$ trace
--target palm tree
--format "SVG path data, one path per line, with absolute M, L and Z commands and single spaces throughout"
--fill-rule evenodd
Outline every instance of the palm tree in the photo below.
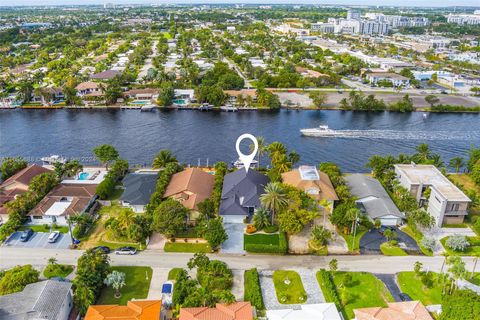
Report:
M 161 150 L 156 156 L 153 161 L 152 166 L 154 169 L 158 169 L 163 168 L 169 163 L 176 163 L 178 162 L 175 156 L 174 157 L 170 150 Z
M 452 256 L 447 259 L 447 263 L 450 267 L 448 270 L 451 275 L 452 279 L 452 284 L 451 288 L 450 293 L 452 293 L 456 284 L 457 280 L 464 279 L 466 278 L 467 270 L 466 272 L 465 263 L 460 256 Z
M 265 138 L 260 136 L 258 137 L 256 137 L 258 146 L 257 155 L 257 167 L 260 168 L 260 161 L 261 157 L 265 155 L 267 151 L 268 146 L 265 141 Z M 252 153 L 254 150 L 254 143 L 250 144 L 250 152 Z
M 293 165 L 294 165 L 298 162 L 300 161 L 300 155 L 295 151 L 291 151 L 288 155 L 289 162 Z
M 455 157 L 450 160 L 449 165 L 452 168 L 454 168 L 456 173 L 458 173 L 461 167 L 462 168 L 465 164 L 464 159 L 461 157 Z
M 265 208 L 261 208 L 256 211 L 256 212 L 253 218 L 254 226 L 255 226 L 257 230 L 261 230 L 270 225 L 270 213 Z
M 132 223 L 135 216 L 135 214 L 132 210 L 128 209 L 123 209 L 118 215 L 117 219 L 119 228 L 122 230 L 127 230 L 128 228 Z
M 104 281 L 104 284 L 108 286 L 112 286 L 112 287 L 115 291 L 115 298 L 119 298 L 121 296 L 120 289 L 124 286 L 126 285 L 125 280 L 126 276 L 125 273 L 114 270 L 112 273 L 108 274 Z
M 57 264 L 57 260 L 58 261 L 55 257 L 50 257 L 48 260 L 48 264 L 51 265 Z
M 446 252 L 442 253 L 443 257 L 444 255 L 444 260 L 443 260 L 440 273 L 443 273 L 444 268 L 447 262 L 447 260 L 449 256 L 450 255 Z
M 424 161 L 427 161 L 430 157 L 431 153 L 428 144 L 424 143 L 417 145 L 416 149 L 418 157 Z
M 349 221 L 351 221 L 351 229 L 350 231 L 351 235 L 354 231 L 354 228 L 356 220 L 359 214 L 359 210 L 355 207 L 353 207 L 346 211 L 346 219 Z
M 260 201 L 263 207 L 266 208 L 272 212 L 272 225 L 275 220 L 275 215 L 278 211 L 283 209 L 283 208 L 287 207 L 288 203 L 288 197 L 284 190 L 282 186 L 279 182 L 269 182 L 265 187 L 264 191 L 265 193 L 260 196 Z

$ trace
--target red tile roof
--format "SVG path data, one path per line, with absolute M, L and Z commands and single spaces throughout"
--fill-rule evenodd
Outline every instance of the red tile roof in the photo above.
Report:
M 15 174 L 4 181 L 0 186 L 0 188 L 7 186 L 13 183 L 20 183 L 26 185 L 28 185 L 33 178 L 34 177 L 42 173 L 50 172 L 52 171 L 44 167 L 34 164 L 32 164 L 21 170 Z
M 215 308 L 202 307 L 192 308 L 181 308 L 180 313 L 179 320 L 253 320 L 253 310 L 250 302 L 237 302 L 229 305 L 221 304 L 217 304 Z
M 384 308 L 378 307 L 368 308 L 354 309 L 354 313 L 357 320 L 433 320 L 428 311 L 423 304 L 419 301 L 409 301 L 411 302 L 406 302 L 388 303 L 388 307 Z
M 91 305 L 87 311 L 84 320 L 160 320 L 161 304 L 161 300 L 146 300 L 144 301 L 129 301 L 126 306 L 114 305 Z

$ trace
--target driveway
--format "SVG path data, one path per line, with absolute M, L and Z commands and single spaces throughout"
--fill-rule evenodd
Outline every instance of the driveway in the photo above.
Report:
M 377 229 L 372 229 L 363 236 L 360 240 L 360 254 L 381 254 L 380 247 L 381 243 L 387 242 L 386 238 L 381 234 L 379 233 Z M 397 229 L 395 231 L 397 235 L 397 240 L 400 247 L 409 253 L 416 254 L 421 254 L 421 250 L 415 240 L 401 230 Z
M 245 254 L 244 247 L 244 231 L 245 225 L 240 223 L 224 223 L 224 228 L 228 235 L 228 239 L 222 244 L 221 253 L 239 254 Z
M 2 246 L 9 247 L 24 247 L 31 248 L 54 249 L 68 249 L 71 243 L 71 239 L 69 234 L 65 234 L 61 233 L 59 237 L 55 243 L 49 243 L 48 241 L 49 233 L 43 232 L 34 232 L 28 241 L 24 242 L 21 242 L 20 239 L 22 232 L 14 232 L 10 237 Z
M 396 279 L 396 275 L 394 274 L 374 274 L 375 278 L 376 277 L 384 283 L 386 287 L 392 295 L 395 301 L 397 302 L 401 302 L 400 295 L 401 291 L 397 284 Z

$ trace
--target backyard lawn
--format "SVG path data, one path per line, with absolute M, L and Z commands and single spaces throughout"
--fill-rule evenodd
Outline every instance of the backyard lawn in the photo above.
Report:
M 415 272 L 411 271 L 412 272 L 401 272 L 397 274 L 397 280 L 400 288 L 402 292 L 406 293 L 414 300 L 419 300 L 425 305 L 440 304 L 442 299 L 442 288 L 436 280 L 437 274 L 433 274 L 435 275 L 432 288 L 428 288 L 424 286 L 420 279 L 416 276 Z
M 305 303 L 307 299 L 307 295 L 304 288 L 299 274 L 294 271 L 282 270 L 278 270 L 273 273 L 273 280 L 276 293 L 278 301 L 282 304 L 292 304 Z
M 173 243 L 167 242 L 164 247 L 164 251 L 167 252 L 176 252 L 197 253 L 211 253 L 212 251 L 211 247 L 206 243 L 195 243 L 175 242 Z
M 118 299 L 114 297 L 114 290 L 110 287 L 104 287 L 96 304 L 104 305 L 113 304 L 127 305 L 125 304 L 132 299 L 143 299 L 147 298 L 152 275 L 152 268 L 148 267 L 131 267 L 123 266 L 121 267 L 112 267 L 111 270 L 115 270 L 126 274 L 125 286 L 120 291 L 122 296 Z
M 463 251 L 455 251 L 449 248 L 445 244 L 448 238 L 449 237 L 445 237 L 440 240 L 441 243 L 444 248 L 449 255 L 470 256 L 476 255 L 480 255 L 480 237 L 467 237 L 467 239 L 470 244 L 470 246 Z
M 332 273 L 337 291 L 342 298 L 341 289 L 342 285 L 346 291 L 348 297 L 347 302 L 343 301 L 345 309 L 349 318 L 354 318 L 353 309 L 371 307 L 385 307 L 387 302 L 393 302 L 394 300 L 390 293 L 382 282 L 370 273 L 362 272 L 336 272 Z M 351 281 L 348 285 L 344 285 L 344 279 L 348 273 L 351 277 Z
M 390 256 L 407 256 L 408 254 L 401 248 L 395 245 L 391 245 L 391 244 L 387 242 L 380 244 L 380 249 L 383 254 L 383 255 Z

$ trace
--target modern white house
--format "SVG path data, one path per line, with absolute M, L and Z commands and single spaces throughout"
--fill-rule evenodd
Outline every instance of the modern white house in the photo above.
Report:
M 400 185 L 406 188 L 416 199 L 420 206 L 427 206 L 427 212 L 435 218 L 436 224 L 439 227 L 445 224 L 461 224 L 468 213 L 468 207 L 471 200 L 433 165 L 423 165 L 411 163 L 413 164 L 398 164 L 394 166 L 396 175 Z M 427 190 L 430 190 L 430 194 L 428 194 Z
M 374 73 L 368 73 L 366 77 L 369 82 L 373 85 L 377 85 L 379 82 L 386 81 L 391 82 L 394 87 L 403 86 L 408 86 L 410 83 L 410 79 L 408 78 L 395 73 L 385 72 L 376 72 Z
M 339 313 L 334 303 L 320 303 L 318 304 L 310 304 L 300 305 L 300 308 L 290 309 L 267 310 L 266 315 L 268 320 L 343 320 Z

